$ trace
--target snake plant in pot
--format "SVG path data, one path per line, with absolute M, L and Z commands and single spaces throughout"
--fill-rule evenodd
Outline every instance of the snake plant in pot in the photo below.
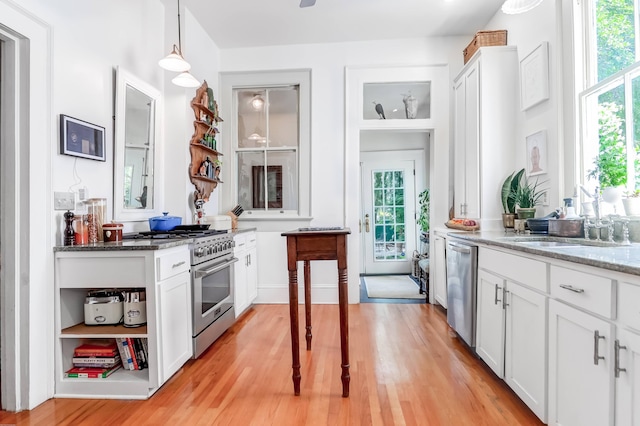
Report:
M 542 202 L 543 197 L 547 190 L 539 188 L 539 183 L 537 179 L 533 182 L 529 182 L 528 177 L 524 173 L 518 183 L 518 185 L 515 196 L 515 201 L 517 206 L 516 211 L 519 220 L 520 219 L 535 218 L 536 206 Z
M 516 213 L 516 195 L 520 180 L 525 171 L 524 168 L 519 171 L 515 171 L 508 176 L 503 183 L 501 190 L 501 198 L 503 209 L 502 219 L 503 221 L 503 225 L 505 229 L 514 227 L 514 221 Z

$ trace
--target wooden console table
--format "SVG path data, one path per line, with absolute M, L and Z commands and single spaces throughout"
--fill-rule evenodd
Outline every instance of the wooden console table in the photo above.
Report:
M 348 397 L 350 377 L 349 372 L 348 321 L 348 290 L 347 267 L 347 249 L 346 236 L 351 233 L 349 228 L 301 228 L 296 230 L 285 232 L 280 235 L 287 237 L 287 255 L 289 283 L 289 295 L 293 367 L 294 395 L 300 395 L 300 383 L 301 379 L 300 368 L 298 315 L 298 295 L 297 262 L 304 261 L 304 275 L 306 342 L 307 350 L 311 350 L 311 281 L 310 260 L 337 260 L 341 351 L 341 358 L 343 397 Z

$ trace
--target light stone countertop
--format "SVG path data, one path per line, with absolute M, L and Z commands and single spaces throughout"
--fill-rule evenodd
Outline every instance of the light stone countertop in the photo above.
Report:
M 189 244 L 193 242 L 193 238 L 178 238 L 174 239 L 126 239 L 121 242 L 101 242 L 93 244 L 66 246 L 58 246 L 54 247 L 54 252 L 98 251 L 124 251 L 147 250 L 159 250 Z M 234 235 L 247 232 L 256 231 L 257 228 L 244 228 L 228 232 Z
M 467 232 L 454 231 L 447 233 L 447 237 L 454 237 L 480 245 L 500 247 L 517 251 L 601 268 L 640 276 L 640 244 L 636 243 L 628 245 L 623 245 L 615 243 L 597 242 L 580 238 L 572 238 L 552 237 L 544 235 L 506 233 L 501 231 Z M 549 241 L 575 243 L 581 243 L 569 246 L 532 246 L 521 243 L 528 241 Z
M 121 242 L 100 242 L 92 244 L 67 246 L 54 246 L 54 252 L 96 251 L 124 251 L 147 250 L 160 250 L 180 246 L 191 243 L 193 240 L 190 238 L 182 239 L 128 239 Z

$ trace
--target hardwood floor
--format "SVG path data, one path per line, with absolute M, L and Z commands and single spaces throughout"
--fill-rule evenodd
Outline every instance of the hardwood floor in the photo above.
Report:
M 537 417 L 457 339 L 447 325 L 445 312 L 434 305 L 416 304 L 361 304 L 349 306 L 351 379 L 350 397 L 343 399 L 340 377 L 340 352 L 337 305 L 312 305 L 313 331 L 312 351 L 306 351 L 301 337 L 301 396 L 294 397 L 291 376 L 291 355 L 288 305 L 256 305 L 197 360 L 191 360 L 148 401 L 51 399 L 29 412 L 14 413 L 0 412 L 0 424 L 38 425 L 305 425 L 540 425 Z

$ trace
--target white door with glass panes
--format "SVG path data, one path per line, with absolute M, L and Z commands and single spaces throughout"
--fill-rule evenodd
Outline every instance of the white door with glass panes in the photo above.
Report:
M 411 160 L 364 161 L 362 167 L 362 223 L 364 262 L 363 272 L 367 274 L 391 274 L 410 273 L 412 254 L 416 247 L 417 234 L 416 225 L 414 170 L 415 161 Z

